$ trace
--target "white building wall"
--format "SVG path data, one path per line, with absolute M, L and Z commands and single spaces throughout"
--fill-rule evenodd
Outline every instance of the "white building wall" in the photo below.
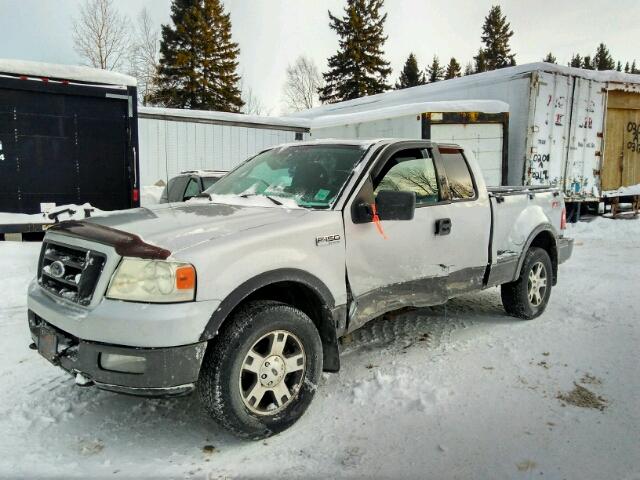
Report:
M 185 119 L 179 120 L 141 116 L 138 121 L 140 174 L 140 182 L 142 186 L 152 185 L 161 180 L 165 182 L 171 177 L 185 170 L 206 169 L 229 170 L 252 155 L 266 148 L 283 143 L 296 142 L 296 129 L 277 128 L 258 125 L 254 127 L 234 124 L 196 122 Z M 303 139 L 309 139 L 308 132 L 302 132 Z

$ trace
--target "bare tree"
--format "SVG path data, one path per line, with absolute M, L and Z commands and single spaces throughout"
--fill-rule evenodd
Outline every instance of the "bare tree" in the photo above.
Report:
M 241 110 L 242 113 L 250 115 L 263 115 L 267 116 L 271 114 L 271 109 L 266 108 L 260 99 L 253 91 L 252 87 L 242 88 L 242 82 L 241 80 L 242 98 L 243 102 L 244 100 L 244 105 Z
M 105 70 L 115 70 L 123 66 L 128 52 L 130 23 L 126 16 L 119 13 L 115 8 L 112 0 L 85 0 L 80 9 L 78 18 L 73 21 L 73 40 L 75 49 L 88 65 Z
M 137 90 L 140 102 L 144 105 L 146 105 L 150 96 L 153 92 L 155 88 L 155 81 L 159 57 L 159 42 L 160 38 L 159 29 L 155 27 L 148 10 L 145 6 L 138 16 L 134 36 L 131 43 L 129 58 L 130 68 L 130 75 L 136 77 L 138 86 Z
M 286 81 L 284 87 L 284 99 L 288 108 L 293 111 L 298 111 L 313 108 L 318 102 L 318 91 L 323 85 L 322 77 L 315 63 L 309 57 L 303 56 L 299 56 L 296 60 L 293 65 L 288 65 L 286 73 Z

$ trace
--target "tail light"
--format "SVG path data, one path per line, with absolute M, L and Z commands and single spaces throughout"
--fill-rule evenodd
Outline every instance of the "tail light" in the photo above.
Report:
M 561 214 L 560 228 L 561 230 L 565 230 L 566 228 L 566 208 L 563 207 Z
M 137 189 L 133 189 L 132 192 L 132 198 L 133 202 L 138 202 L 139 200 L 139 190 Z

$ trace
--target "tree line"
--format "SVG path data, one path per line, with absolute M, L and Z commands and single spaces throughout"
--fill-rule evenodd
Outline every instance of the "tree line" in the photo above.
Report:
M 262 114 L 268 113 L 249 87 L 245 88 L 238 72 L 239 45 L 232 40 L 230 15 L 225 10 L 221 0 L 172 0 L 170 24 L 155 27 L 146 8 L 132 21 L 118 12 L 112 0 L 84 0 L 74 24 L 73 40 L 77 53 L 92 67 L 113 70 L 123 70 L 137 78 L 141 103 L 168 107 Z M 383 10 L 385 0 L 347 0 L 341 16 L 328 11 L 329 27 L 338 35 L 339 45 L 337 51 L 327 59 L 327 70 L 321 73 L 314 61 L 309 57 L 301 56 L 287 68 L 283 94 L 288 110 L 297 111 L 314 107 L 319 103 L 333 103 L 396 89 L 402 89 L 516 65 L 516 54 L 511 51 L 510 41 L 514 33 L 500 6 L 492 6 L 483 22 L 479 51 L 464 66 L 454 57 L 443 63 L 436 54 L 425 68 L 421 68 L 414 53 L 409 53 L 395 83 L 391 84 L 392 68 L 385 58 L 384 45 L 388 38 L 383 29 L 388 15 Z M 605 43 L 600 43 L 594 55 L 573 54 L 567 66 L 596 70 L 615 70 L 637 74 L 636 62 L 615 62 Z M 556 57 L 550 52 L 541 60 L 557 64 Z

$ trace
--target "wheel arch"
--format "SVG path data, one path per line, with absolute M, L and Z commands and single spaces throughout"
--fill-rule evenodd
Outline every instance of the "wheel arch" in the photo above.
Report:
M 208 341 L 216 337 L 219 330 L 240 306 L 252 300 L 271 300 L 280 301 L 298 308 L 311 318 L 319 332 L 323 348 L 323 370 L 328 371 L 338 371 L 340 367 L 337 334 L 339 325 L 343 325 L 346 314 L 346 306 L 336 307 L 334 297 L 326 285 L 319 279 L 310 273 L 297 269 L 278 269 L 263 273 L 248 280 L 239 286 L 223 300 L 218 308 L 212 315 L 201 336 L 200 341 Z
M 556 285 L 557 281 L 558 261 L 557 240 L 557 236 L 551 224 L 542 224 L 535 228 L 529 236 L 518 261 L 518 266 L 516 272 L 516 279 L 520 275 L 527 251 L 532 247 L 538 247 L 544 249 L 549 255 L 551 260 L 553 277 L 552 285 Z

